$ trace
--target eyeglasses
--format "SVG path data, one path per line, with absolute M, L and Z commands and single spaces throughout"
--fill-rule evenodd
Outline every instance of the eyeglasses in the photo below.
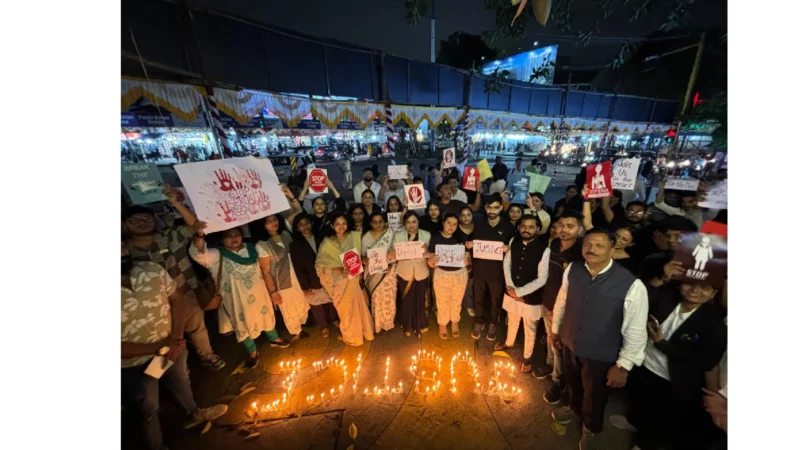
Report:
M 153 216 L 145 215 L 141 216 L 133 216 L 127 219 L 127 222 L 134 224 L 141 223 L 152 223 L 154 220 Z

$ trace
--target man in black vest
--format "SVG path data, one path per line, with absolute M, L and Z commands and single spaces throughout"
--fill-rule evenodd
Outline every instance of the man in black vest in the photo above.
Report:
M 577 417 L 583 424 L 579 450 L 594 449 L 595 434 L 602 432 L 608 387 L 619 388 L 626 386 L 628 372 L 635 366 L 642 364 L 647 339 L 646 326 L 648 307 L 647 292 L 643 283 L 611 259 L 616 237 L 605 229 L 593 228 L 583 238 L 581 250 L 586 264 L 571 263 L 565 272 L 555 306 L 551 339 L 558 348 L 563 342 L 564 376 L 570 395 L 570 406 L 559 408 L 551 414 L 556 423 L 567 424 Z
M 506 295 L 514 299 L 514 303 L 508 311 L 508 330 L 505 344 L 499 342 L 495 344 L 494 349 L 500 351 L 514 346 L 520 320 L 524 323 L 524 346 L 522 371 L 526 373 L 531 371 L 531 359 L 533 352 L 538 321 L 541 317 L 541 306 L 542 302 L 541 289 L 545 284 L 548 276 L 550 253 L 545 236 L 535 239 L 542 225 L 539 217 L 527 214 L 521 217 L 517 225 L 518 233 L 509 243 L 509 250 L 504 259 L 504 274 L 506 285 Z

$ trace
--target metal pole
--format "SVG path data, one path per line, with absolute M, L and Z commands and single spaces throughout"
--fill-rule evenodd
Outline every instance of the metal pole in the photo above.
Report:
M 431 23 L 430 46 L 430 62 L 434 64 L 436 57 L 436 52 L 435 29 L 435 1 L 431 0 Z
M 681 117 L 686 114 L 699 71 L 705 42 L 706 33 L 702 31 L 692 70 L 688 83 L 681 112 Z

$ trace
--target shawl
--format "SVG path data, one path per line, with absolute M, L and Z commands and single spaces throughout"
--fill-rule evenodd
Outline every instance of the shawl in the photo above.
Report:
M 321 244 L 317 254 L 316 265 L 326 268 L 342 269 L 344 267 L 341 261 L 340 255 L 346 251 L 355 248 L 358 253 L 361 254 L 361 233 L 357 232 L 349 232 L 344 242 L 340 245 L 334 237 L 326 237 Z

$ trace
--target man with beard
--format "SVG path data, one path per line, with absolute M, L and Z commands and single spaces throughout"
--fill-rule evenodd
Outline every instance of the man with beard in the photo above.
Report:
M 469 205 L 465 202 L 452 198 L 452 191 L 450 183 L 440 183 L 437 189 L 440 199 L 432 201 L 440 208 L 440 217 L 443 217 L 446 213 L 460 214 L 461 209 L 467 205 L 472 211 L 477 211 L 480 205 L 480 195 L 477 195 L 474 203 Z
M 628 373 L 634 366 L 642 364 L 647 338 L 646 326 L 648 307 L 648 296 L 644 284 L 611 258 L 616 237 L 605 229 L 594 228 L 586 233 L 582 242 L 582 254 L 586 263 L 571 263 L 565 271 L 554 311 L 551 339 L 556 347 L 563 346 L 564 377 L 570 392 L 570 405 L 553 411 L 551 415 L 555 421 L 563 425 L 577 418 L 583 425 L 579 449 L 586 450 L 595 449 L 596 434 L 602 432 L 605 408 L 608 396 L 608 388 L 621 388 L 626 385 Z
M 377 183 L 373 182 L 373 170 L 369 168 L 364 168 L 362 173 L 362 177 L 363 181 L 359 182 L 354 188 L 353 195 L 355 202 L 360 202 L 363 192 L 367 190 L 371 190 L 374 194 L 374 198 L 378 198 L 381 188 L 381 186 Z
M 604 199 L 601 204 L 605 217 L 610 224 L 610 229 L 615 230 L 623 226 L 627 226 L 638 232 L 644 229 L 648 209 L 646 203 L 639 201 L 633 201 L 627 204 L 625 210 L 624 215 L 617 214 L 610 206 L 610 200 Z
M 473 283 L 475 318 L 475 323 L 471 335 L 473 339 L 479 340 L 487 321 L 489 325 L 486 339 L 493 342 L 496 338 L 496 328 L 500 318 L 505 282 L 503 272 L 503 261 L 479 259 L 473 259 Z M 476 221 L 472 239 L 477 240 L 501 242 L 507 246 L 514 232 L 513 228 L 508 221 L 504 220 L 499 216 L 502 211 L 502 197 L 498 194 L 492 194 L 486 197 L 485 210 L 486 218 Z M 472 241 L 465 243 L 468 250 L 473 247 Z M 503 251 L 508 251 L 506 246 Z
M 188 419 L 184 428 L 190 428 L 205 422 L 215 420 L 227 412 L 227 405 L 216 405 L 209 408 L 197 408 L 190 385 L 185 342 L 183 335 L 186 302 L 176 283 L 160 265 L 152 261 L 134 262 L 128 253 L 127 245 L 122 244 L 121 293 L 121 380 L 123 396 L 130 405 L 141 424 L 144 443 L 149 450 L 164 450 L 158 414 L 159 404 L 159 382 L 163 383 L 174 395 Z M 162 370 L 169 362 L 173 362 L 158 379 L 145 373 L 151 365 L 155 364 L 157 370 Z M 152 361 L 158 355 L 158 360 Z
M 195 214 L 180 202 L 179 197 L 180 192 L 168 186 L 162 191 L 172 205 L 185 220 L 185 225 L 168 228 L 162 232 L 156 232 L 154 213 L 147 207 L 138 205 L 125 209 L 122 216 L 124 233 L 127 237 L 126 247 L 134 261 L 152 261 L 162 266 L 176 283 L 180 292 L 186 299 L 185 331 L 201 360 L 201 364 L 214 370 L 221 370 L 226 364 L 211 348 L 203 312 L 199 305 L 208 303 L 211 299 L 211 293 L 200 283 L 189 259 L 188 246 L 192 237 L 207 224 L 198 220 Z

